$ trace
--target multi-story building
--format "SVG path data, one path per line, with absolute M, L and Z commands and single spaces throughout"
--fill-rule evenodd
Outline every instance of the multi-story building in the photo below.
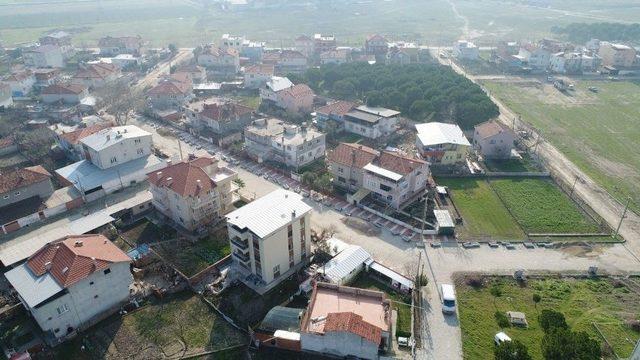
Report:
M 164 109 L 174 107 L 181 107 L 182 105 L 193 97 L 193 84 L 190 76 L 185 73 L 176 73 L 166 77 L 162 78 L 155 87 L 151 88 L 147 93 L 147 96 L 152 106 L 156 109 Z
M 381 136 L 389 134 L 395 130 L 398 118 L 400 112 L 394 110 L 378 107 L 371 107 L 362 105 L 344 115 L 345 130 L 368 138 L 376 139 Z
M 65 66 L 65 63 L 63 53 L 60 47 L 55 45 L 42 45 L 31 49 L 23 51 L 22 56 L 23 56 L 24 64 L 27 66 L 39 68 L 61 68 Z
M 34 86 L 37 88 L 43 88 L 55 84 L 59 80 L 61 72 L 60 69 L 34 69 L 33 73 L 36 80 Z
M 325 135 L 311 128 L 308 128 L 304 125 L 300 127 L 295 125 L 287 124 L 281 120 L 273 118 L 256 120 L 244 130 L 245 142 L 245 149 L 250 157 L 255 158 L 258 162 L 267 161 L 275 161 L 296 169 L 324 156 L 326 148 L 325 139 Z
M 295 48 L 298 52 L 302 53 L 305 57 L 309 58 L 313 56 L 314 52 L 314 39 L 306 35 L 301 35 L 295 39 Z
M 383 36 L 378 34 L 374 34 L 367 37 L 365 41 L 364 48 L 366 54 L 371 55 L 383 57 L 385 56 L 388 50 L 388 45 L 389 41 Z
M 359 144 L 345 143 L 341 143 L 335 148 L 327 153 L 327 161 L 328 167 L 334 178 L 334 184 L 351 192 L 355 192 L 363 186 L 364 172 L 364 167 L 369 164 L 380 155 L 380 152 L 372 148 Z
M 160 212 L 181 226 L 190 231 L 196 230 L 210 224 L 220 221 L 222 216 L 232 208 L 233 198 L 232 193 L 234 189 L 233 180 L 237 178 L 237 173 L 229 168 L 219 166 L 218 162 L 215 158 L 207 157 L 191 157 L 186 161 L 176 163 L 148 174 L 148 178 L 150 185 L 150 190 L 153 196 L 153 205 Z
M 429 122 L 431 123 L 417 124 L 415 126 L 417 131 L 416 144 L 417 149 L 421 156 L 431 164 L 450 165 L 464 163 L 470 150 L 471 145 L 464 135 L 460 127 L 454 124 L 450 124 L 437 122 Z
M 244 69 L 244 75 L 243 86 L 248 89 L 258 89 L 264 87 L 271 79 L 275 73 L 275 66 L 266 64 L 259 64 L 257 65 L 249 66 Z
M 100 54 L 104 56 L 115 56 L 123 54 L 129 54 L 134 56 L 138 56 L 142 55 L 143 41 L 140 36 L 131 36 L 115 37 L 107 36 L 100 39 L 98 43 Z
M 260 96 L 262 101 L 290 112 L 310 111 L 313 107 L 313 102 L 315 95 L 312 89 L 305 84 L 294 85 L 288 78 L 276 77 L 272 77 L 260 90 Z
M 201 52 L 197 56 L 197 64 L 203 66 L 215 73 L 231 75 L 238 73 L 240 69 L 239 51 L 232 47 L 222 48 L 216 47 L 212 45 L 208 45 L 203 47 Z
M 202 83 L 207 81 L 207 75 L 206 70 L 204 67 L 194 64 L 187 64 L 178 67 L 174 73 L 178 73 L 187 74 L 190 78 L 193 83 Z
M 45 245 L 24 263 L 5 273 L 6 278 L 18 294 L 19 299 L 44 332 L 44 339 L 51 345 L 56 345 L 73 336 L 111 314 L 117 312 L 129 299 L 129 288 L 133 280 L 130 270 L 131 258 L 105 237 L 98 234 L 69 236 Z
M 215 134 L 219 136 L 221 140 L 233 134 L 238 134 L 234 138 L 238 141 L 242 139 L 241 135 L 244 128 L 251 123 L 254 110 L 248 107 L 238 104 L 227 99 L 212 99 L 188 104 L 185 108 L 187 117 L 194 128 L 201 129 L 208 129 Z
M 511 157 L 512 151 L 515 147 L 516 134 L 507 126 L 498 121 L 488 121 L 481 124 L 476 125 L 474 129 L 473 146 L 484 158 L 491 159 L 507 159 Z
M 284 49 L 286 50 L 279 50 L 264 52 L 262 62 L 268 65 L 274 65 L 276 73 L 277 74 L 285 75 L 291 73 L 304 73 L 308 68 L 308 57 L 299 51 Z
M 599 47 L 598 54 L 602 60 L 602 66 L 625 67 L 632 67 L 636 59 L 636 49 L 626 45 L 607 42 L 601 42 Z
M 13 99 L 12 94 L 11 87 L 8 83 L 0 82 L 0 109 L 5 108 L 7 108 L 13 105 Z
M 4 208 L 5 206 L 13 204 L 35 197 L 42 199 L 48 198 L 54 191 L 51 180 L 52 176 L 45 168 L 38 166 L 27 167 L 6 172 L 0 174 L 0 208 L 4 209 L 1 211 L 10 211 Z
M 535 44 L 528 43 L 521 46 L 519 50 L 518 57 L 522 60 L 525 65 L 533 69 L 538 70 L 546 70 L 549 65 L 551 56 L 551 52 L 546 48 L 539 46 Z
M 452 52 L 454 57 L 460 60 L 477 60 L 479 56 L 479 51 L 477 46 L 473 43 L 469 41 L 463 40 L 458 40 L 453 46 Z
M 85 154 L 85 158 L 101 169 L 107 169 L 151 154 L 152 139 L 152 135 L 136 126 L 132 125 L 126 125 L 124 126 L 112 127 L 104 129 L 84 138 L 80 140 Z
M 334 35 L 314 34 L 313 40 L 314 44 L 314 55 L 318 55 L 325 52 L 331 51 L 336 49 L 336 40 Z
M 311 253 L 310 226 L 311 207 L 304 202 L 301 195 L 282 189 L 278 189 L 226 215 L 234 268 L 242 274 L 239 278 L 260 293 L 264 293 L 288 277 L 307 263 Z
M 320 61 L 321 65 L 334 64 L 338 65 L 346 63 L 351 62 L 352 58 L 351 57 L 351 48 L 340 48 L 338 49 L 325 52 L 320 54 Z
M 340 100 L 331 102 L 315 110 L 315 119 L 318 127 L 322 129 L 327 128 L 329 122 L 333 122 L 337 130 L 344 130 L 344 116 L 351 111 L 356 108 L 357 104 L 349 101 Z
M 62 132 L 56 135 L 56 140 L 61 149 L 63 149 L 68 157 L 77 161 L 84 159 L 85 153 L 82 146 L 81 140 L 100 131 L 112 126 L 112 123 L 99 123 L 84 127 L 68 132 Z

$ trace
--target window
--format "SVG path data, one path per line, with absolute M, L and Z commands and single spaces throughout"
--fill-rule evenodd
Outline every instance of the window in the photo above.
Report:
M 281 266 L 277 265 L 273 267 L 273 275 L 274 279 L 279 277 L 280 275 L 280 267 Z
M 134 143 L 141 143 L 141 139 L 134 139 Z
M 94 297 L 94 299 L 96 299 L 100 296 L 96 294 Z
M 346 181 L 346 179 L 344 177 L 340 177 L 339 175 L 338 180 L 340 182 L 345 183 Z
M 110 161 L 112 164 L 117 162 L 117 156 L 116 158 L 115 156 L 111 158 Z
M 104 275 L 107 275 L 111 273 L 111 270 L 108 268 L 103 271 Z
M 94 285 L 94 283 L 92 280 L 89 285 Z
M 21 194 L 20 191 L 16 191 L 14 194 L 15 196 L 19 196 Z
M 392 188 L 384 184 L 380 184 L 380 189 L 387 192 L 392 190 Z
M 69 308 L 67 304 L 64 304 L 57 308 L 56 309 L 56 310 L 59 316 L 69 311 Z
M 5 195 L 4 194 L 3 199 L 9 199 L 10 196 L 9 195 Z
M 292 236 L 292 231 L 293 233 L 292 226 L 290 223 L 288 226 L 287 235 L 290 239 Z
M 137 150 L 137 154 L 143 154 L 144 152 L 145 151 L 141 148 L 140 148 L 138 149 Z
M 338 167 L 337 170 L 338 173 L 343 173 L 344 171 L 345 170 L 341 167 Z

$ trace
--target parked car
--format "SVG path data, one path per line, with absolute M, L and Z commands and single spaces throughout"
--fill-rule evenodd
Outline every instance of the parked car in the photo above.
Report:
M 456 298 L 454 286 L 450 284 L 441 284 L 442 302 L 442 309 L 443 313 L 448 314 L 456 314 Z
M 373 222 L 373 225 L 378 228 L 382 228 L 384 224 L 379 220 L 377 220 Z
M 410 235 L 404 234 L 402 235 L 402 239 L 406 242 L 411 242 L 413 239 L 414 235 L 412 232 Z

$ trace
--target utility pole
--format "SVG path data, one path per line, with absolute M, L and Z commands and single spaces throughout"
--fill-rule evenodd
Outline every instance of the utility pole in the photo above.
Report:
M 615 232 L 613 236 L 614 240 L 618 235 L 619 231 L 623 221 L 626 216 L 627 211 L 630 203 L 631 202 L 631 198 L 630 195 L 627 199 L 624 210 L 618 225 Z

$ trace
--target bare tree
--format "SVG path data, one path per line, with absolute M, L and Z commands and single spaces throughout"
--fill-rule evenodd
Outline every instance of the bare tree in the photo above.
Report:
M 126 125 L 132 113 L 143 111 L 145 104 L 145 100 L 142 92 L 130 86 L 128 81 L 121 79 L 107 84 L 96 91 L 96 95 L 100 100 L 99 105 L 104 111 L 114 116 L 117 125 Z

